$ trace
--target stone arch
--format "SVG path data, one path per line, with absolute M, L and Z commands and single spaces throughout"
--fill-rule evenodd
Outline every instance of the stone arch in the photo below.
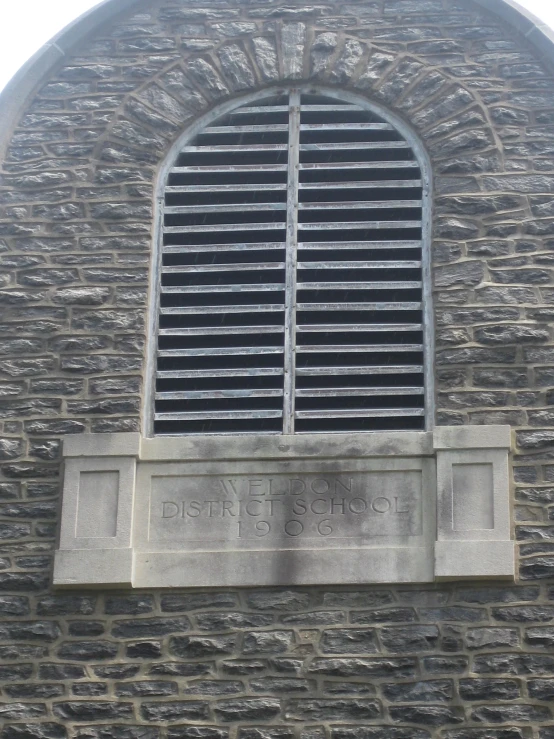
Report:
M 150 146 L 152 152 L 161 151 L 195 118 L 215 105 L 242 93 L 296 80 L 303 83 L 313 81 L 357 92 L 389 108 L 403 119 L 421 136 L 440 172 L 463 175 L 472 171 L 472 160 L 452 160 L 471 149 L 477 158 L 473 165 L 473 171 L 479 171 L 486 164 L 491 172 L 499 167 L 502 147 L 485 106 L 477 94 L 443 69 L 439 70 L 424 59 L 410 53 L 393 54 L 387 49 L 345 33 L 325 31 L 301 22 L 293 23 L 282 22 L 274 35 L 246 35 L 232 41 L 224 41 L 211 51 L 192 54 L 184 60 L 167 66 L 135 92 L 131 93 L 116 113 L 97 152 L 98 161 L 109 161 L 121 155 L 121 141 L 135 141 L 137 146 Z M 151 152 L 146 161 L 154 163 L 156 159 Z M 137 162 L 144 159 L 137 151 Z

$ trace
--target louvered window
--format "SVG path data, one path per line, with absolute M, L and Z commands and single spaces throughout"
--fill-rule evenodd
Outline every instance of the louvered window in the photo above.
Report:
M 365 106 L 328 94 L 290 90 L 235 107 L 200 130 L 180 151 L 165 186 L 154 424 L 155 434 L 332 432 L 423 429 L 425 421 L 424 321 L 422 266 L 422 172 L 413 149 L 395 127 Z

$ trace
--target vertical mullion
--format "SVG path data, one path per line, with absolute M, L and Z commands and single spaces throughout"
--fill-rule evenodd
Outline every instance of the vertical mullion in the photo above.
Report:
M 285 306 L 284 367 L 283 434 L 294 434 L 295 395 L 296 345 L 296 285 L 299 175 L 300 102 L 300 94 L 298 90 L 291 90 L 289 100 L 288 174 L 287 185 L 286 263 Z

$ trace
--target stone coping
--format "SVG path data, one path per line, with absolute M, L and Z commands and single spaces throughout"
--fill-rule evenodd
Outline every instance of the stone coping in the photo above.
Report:
M 136 433 L 79 434 L 65 436 L 63 444 L 63 453 L 66 458 L 79 457 L 130 456 L 147 461 L 195 461 L 219 459 L 249 459 L 253 457 L 260 459 L 297 457 L 308 458 L 356 458 L 390 456 L 429 456 L 439 449 L 511 449 L 511 427 L 502 425 L 463 427 L 436 427 L 433 432 L 383 432 L 362 434 L 358 433 L 260 436 L 252 435 L 226 437 L 222 436 L 169 436 L 148 438 Z

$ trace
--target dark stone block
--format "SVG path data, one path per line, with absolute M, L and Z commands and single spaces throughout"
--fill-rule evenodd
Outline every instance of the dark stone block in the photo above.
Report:
M 37 477 L 47 477 L 54 478 L 59 476 L 59 466 L 49 466 L 33 463 L 18 463 L 14 464 L 3 465 L 1 469 L 5 477 L 16 479 L 25 479 Z M 57 516 L 52 514 L 49 516 L 43 516 L 43 518 L 54 518 Z
M 496 257 L 505 256 L 511 253 L 512 245 L 510 241 L 506 240 L 483 240 L 470 243 L 467 247 L 467 254 L 471 257 Z
M 141 715 L 144 720 L 157 722 L 164 721 L 176 721 L 183 720 L 187 721 L 208 720 L 209 716 L 208 703 L 199 701 L 173 701 L 169 702 L 146 702 L 141 705 Z
M 239 739 L 294 739 L 295 735 L 294 728 L 287 726 L 266 726 L 262 727 L 239 727 L 238 734 Z M 320 739 L 319 735 L 313 739 Z
M 72 323 L 72 328 L 78 330 L 105 332 L 136 330 L 141 328 L 144 324 L 144 311 L 140 310 L 96 310 L 98 311 L 74 312 Z
M 92 337 L 78 336 L 80 337 L 68 337 L 58 338 L 48 343 L 48 349 L 54 353 L 89 352 L 108 349 L 110 345 L 109 338 L 100 336 Z
M 478 387 L 503 388 L 517 388 L 526 387 L 530 384 L 527 370 L 497 368 L 495 369 L 475 369 L 473 375 L 474 384 Z
M 79 282 L 79 274 L 76 270 L 68 269 L 51 269 L 29 270 L 18 275 L 18 284 L 33 287 L 48 287 L 67 284 L 73 282 Z
M 237 635 L 226 635 L 224 636 L 195 636 L 173 637 L 170 639 L 169 648 L 170 653 L 178 657 L 190 659 L 216 656 L 230 654 L 234 651 L 237 640 Z
M 150 727 L 125 724 L 126 725 L 115 725 L 103 724 L 105 725 L 88 726 L 84 727 L 75 734 L 75 739 L 159 739 L 160 735 L 160 730 L 155 727 Z
M 242 650 L 244 654 L 272 654 L 286 652 L 291 648 L 294 639 L 294 635 L 292 631 L 266 631 L 264 632 L 250 632 L 245 634 L 243 640 L 243 648 Z
M 90 213 L 93 219 L 98 220 L 143 220 L 150 219 L 152 214 L 152 210 L 150 205 L 145 205 L 129 202 L 105 202 L 90 205 Z
M 43 664 L 39 665 L 38 674 L 39 679 L 44 680 L 65 680 L 80 679 L 86 677 L 85 669 L 82 666 L 69 664 L 56 663 L 54 664 Z
M 324 693 L 332 695 L 369 695 L 374 696 L 376 691 L 374 687 L 365 683 L 342 682 L 328 681 L 324 681 L 323 685 Z
M 525 642 L 535 647 L 543 647 L 550 648 L 554 646 L 554 627 L 550 626 L 545 627 L 537 627 L 526 629 L 525 634 Z
M 215 704 L 214 709 L 214 713 L 219 720 L 225 722 L 250 721 L 264 721 L 273 719 L 279 714 L 281 705 L 279 700 L 272 698 L 244 698 L 221 701 Z
M 184 695 L 192 695 L 215 696 L 228 695 L 240 693 L 244 691 L 244 687 L 242 683 L 238 681 L 214 680 L 197 680 L 188 682 L 187 686 L 181 690 Z
M 486 627 L 481 628 L 468 629 L 466 633 L 466 644 L 468 649 L 473 649 L 511 647 L 517 647 L 519 644 L 519 633 L 517 629 Z
M 29 456 L 46 461 L 56 461 L 61 455 L 61 442 L 58 440 L 46 440 L 31 442 L 29 448 Z
M 20 483 L 8 483 L 4 482 L 0 484 L 0 500 L 12 500 L 20 498 Z
M 302 673 L 304 666 L 304 659 L 295 659 L 287 657 L 274 657 L 269 660 L 269 665 L 270 669 L 280 674 L 295 675 L 299 675 Z
M 4 641 L 8 640 L 23 641 L 34 640 L 50 642 L 54 641 L 61 636 L 61 631 L 57 622 L 41 621 L 22 621 L 18 622 L 4 622 L 0 623 L 0 640 Z
M 538 680 L 529 680 L 527 683 L 528 692 L 530 697 L 540 701 L 551 702 L 554 700 L 554 679 L 540 679 Z
M 75 696 L 82 697 L 96 697 L 106 695 L 108 691 L 108 687 L 106 683 L 94 682 L 88 683 L 75 683 L 72 687 L 72 692 Z
M 466 622 L 470 623 L 487 620 L 487 613 L 485 609 L 456 606 L 445 606 L 447 607 L 429 608 L 420 610 L 420 617 L 424 620 L 436 623 L 444 621 L 449 621 Z
M 476 329 L 474 333 L 475 340 L 482 344 L 494 345 L 497 344 L 526 343 L 538 343 L 549 340 L 549 332 L 545 329 L 522 325 L 505 325 L 489 326 Z
M 517 431 L 516 433 L 517 445 L 522 449 L 542 449 L 554 446 L 554 431 L 545 429 L 534 431 Z
M 391 706 L 389 710 L 392 721 L 421 724 L 435 727 L 451 724 L 459 724 L 464 722 L 462 708 L 451 708 L 444 706 Z
M 309 607 L 310 603 L 310 595 L 304 592 L 288 591 L 254 591 L 246 595 L 246 602 L 249 607 L 256 610 L 287 611 L 295 611 Z
M 26 680 L 31 677 L 33 670 L 33 664 L 15 664 L 13 665 L 0 665 L 0 681 L 5 682 L 15 682 L 18 680 Z M 8 654 L 8 658 L 17 659 L 17 654 L 12 655 Z M 31 658 L 43 655 L 37 655 L 29 654 L 28 657 Z M 0 654 L 0 656 L 6 656 L 1 654 Z
M 31 534 L 31 528 L 30 524 L 8 524 L 0 523 L 0 540 L 10 540 L 19 539 L 27 537 Z
M 117 719 L 131 719 L 133 716 L 133 704 L 113 701 L 66 701 L 68 702 L 54 703 L 52 708 L 54 715 L 61 719 L 78 722 L 91 721 L 100 721 Z
M 66 728 L 60 724 L 48 722 L 42 723 L 22 723 L 6 725 L 0 734 L 1 739 L 66 739 L 67 735 Z
M 515 362 L 516 358 L 516 347 L 507 347 L 490 349 L 469 347 L 467 348 L 454 348 L 444 349 L 437 352 L 436 359 L 437 364 L 442 365 L 458 364 L 462 365 L 467 364 L 511 364 Z
M 519 269 L 491 270 L 491 277 L 493 282 L 507 284 L 529 284 L 534 285 L 549 284 L 551 281 L 551 273 L 543 269 L 527 269 L 517 268 Z
M 161 642 L 155 641 L 146 641 L 144 642 L 138 642 L 134 644 L 129 644 L 126 648 L 126 657 L 133 659 L 156 659 L 162 656 Z
M 0 516 L 8 518 L 29 518 L 34 520 L 47 519 L 53 519 L 57 517 L 58 513 L 58 506 L 56 502 L 48 502 L 27 503 L 8 503 L 0 505 Z
M 469 660 L 466 656 L 437 656 L 435 657 L 427 657 L 423 659 L 423 664 L 426 671 L 432 674 L 457 674 L 462 673 L 467 669 Z
M 94 596 L 51 595 L 43 597 L 38 601 L 37 608 L 37 615 L 42 616 L 73 615 L 90 615 L 95 611 L 96 597 Z
M 385 648 L 394 653 L 405 652 L 416 652 L 427 651 L 434 648 L 438 640 L 439 632 L 436 626 L 428 625 L 413 625 L 402 627 L 387 627 L 382 629 L 380 633 L 380 639 Z
M 183 663 L 176 662 L 172 663 L 152 664 L 148 673 L 150 675 L 164 675 L 171 676 L 194 677 L 210 674 L 214 668 L 213 663 Z
M 91 637 L 103 635 L 105 628 L 105 624 L 100 621 L 74 621 L 69 624 L 69 635 L 77 637 Z
M 472 712 L 471 717 L 473 721 L 488 723 L 520 723 L 527 722 L 532 723 L 549 720 L 551 717 L 551 711 L 546 707 L 530 705 L 496 705 L 494 706 L 481 706 L 477 708 Z
M 139 595 L 135 596 L 107 596 L 104 609 L 106 614 L 113 615 L 136 615 L 151 612 L 154 606 L 153 597 L 149 595 Z
M 381 714 L 380 706 L 377 702 L 365 699 L 352 699 L 310 700 L 294 700 L 289 703 L 285 715 L 287 719 L 310 721 L 364 721 L 378 718 Z
M 141 393 L 142 381 L 140 377 L 127 377 L 125 378 L 112 378 L 95 380 L 91 380 L 89 384 L 89 390 L 92 395 L 131 395 Z
M 554 488 L 550 487 L 538 487 L 536 488 L 522 488 L 516 489 L 516 499 L 521 502 L 526 503 L 542 505 L 546 506 L 554 504 Z
M 37 523 L 35 526 L 35 532 L 37 537 L 41 537 L 45 538 L 52 539 L 56 536 L 57 528 L 56 524 L 52 523 Z
M 388 605 L 394 602 L 394 597 L 390 591 L 339 591 L 335 592 L 326 592 L 323 596 L 323 606 L 370 608 Z
M 31 434 L 40 435 L 46 435 L 57 434 L 62 435 L 83 433 L 85 430 L 85 425 L 81 421 L 63 420 L 45 420 L 27 421 L 24 425 L 27 432 Z
M 323 631 L 320 643 L 320 648 L 323 653 L 334 654 L 361 654 L 374 653 L 378 651 L 375 635 L 375 631 L 371 629 L 332 629 Z
M 528 739 L 529 735 L 527 729 L 517 728 L 505 728 L 495 729 L 489 728 L 450 730 L 443 732 L 444 739 Z
M 344 612 L 336 611 L 315 611 L 306 613 L 288 614 L 280 617 L 280 621 L 283 625 L 308 627 L 315 627 L 329 625 L 341 624 L 346 622 L 346 616 Z
M 213 726 L 200 726 L 185 725 L 181 726 L 172 726 L 167 729 L 167 739 L 227 739 L 229 733 L 228 729 L 221 728 Z
M 3 719 L 9 721 L 14 721 L 44 717 L 47 711 L 45 704 L 29 703 L 30 704 L 16 703 L 3 703 L 0 709 L 0 713 Z
M 55 482 L 51 483 L 41 482 L 27 482 L 27 498 L 57 497 L 60 491 L 60 485 Z
M 118 649 L 118 645 L 110 642 L 102 641 L 91 641 L 89 642 L 67 642 L 62 644 L 57 653 L 58 658 L 87 662 L 100 660 L 112 659 L 117 655 Z
M 113 665 L 99 666 L 94 666 L 93 671 L 95 675 L 103 679 L 108 679 L 123 680 L 133 678 L 140 670 L 140 665 L 118 664 Z
M 250 686 L 253 692 L 270 694 L 277 693 L 310 693 L 314 694 L 316 689 L 316 685 L 315 681 L 294 678 L 282 677 L 264 677 L 250 680 Z
M 148 681 L 139 681 L 141 682 L 116 683 L 115 688 L 115 694 L 119 697 L 141 697 L 158 696 L 175 695 L 178 691 L 178 685 L 174 682 Z
M 482 262 L 478 261 L 467 261 L 461 263 L 436 267 L 434 271 L 434 283 L 437 288 L 452 287 L 460 286 L 465 287 L 469 286 L 474 287 L 484 280 L 484 267 Z
M 5 692 L 10 698 L 26 700 L 27 699 L 47 699 L 55 697 L 59 697 L 63 695 L 65 691 L 64 685 L 60 684 L 50 684 L 44 683 L 39 685 L 27 684 L 13 684 L 9 685 L 4 688 Z
M 450 680 L 435 680 L 433 681 L 423 681 L 412 683 L 396 683 L 386 684 L 382 686 L 383 696 L 388 700 L 394 702 L 443 702 L 453 700 L 453 682 Z
M 265 660 L 254 660 L 224 660 L 220 663 L 222 672 L 229 675 L 246 676 L 262 672 L 267 668 L 267 664 Z
M 415 676 L 416 660 L 409 658 L 324 658 L 313 660 L 307 669 L 309 673 L 346 678 L 356 677 L 365 678 L 403 678 Z
M 511 680 L 487 679 L 479 679 L 469 678 L 460 680 L 459 686 L 460 696 L 463 700 L 474 701 L 504 701 L 516 699 L 520 697 L 520 688 L 518 682 Z
M 0 461 L 15 459 L 16 458 L 23 455 L 24 448 L 23 447 L 23 441 L 19 439 L 7 438 L 0 438 Z
M 455 262 L 462 257 L 461 247 L 458 244 L 448 243 L 440 243 L 433 245 L 433 262 L 438 264 L 443 263 Z
M 61 370 L 82 374 L 116 373 L 120 372 L 123 373 L 142 369 L 142 357 L 130 357 L 111 355 L 95 355 L 88 357 L 62 357 L 60 361 Z M 79 433 L 79 430 L 65 431 L 65 433 Z M 82 424 L 78 424 L 80 428 L 83 428 Z M 59 424 L 65 423 L 60 420 Z M 75 422 L 64 422 L 69 424 Z
M 490 653 L 492 654 L 476 655 L 474 659 L 474 672 L 478 674 L 497 674 L 526 675 L 554 675 L 554 656 L 541 654 Z
M 258 628 L 271 625 L 274 621 L 274 616 L 267 614 L 253 614 L 233 612 L 226 612 L 224 613 L 200 613 L 196 615 L 196 622 L 200 630 L 205 631 L 224 631 L 247 628 Z
M 517 606 L 493 608 L 491 612 L 494 619 L 499 621 L 521 623 L 544 622 L 554 619 L 554 606 L 542 605 L 528 605 L 526 606 Z
M 430 734 L 426 730 L 417 728 L 406 728 L 386 726 L 363 726 L 351 727 L 345 726 L 335 727 L 331 727 L 331 735 L 332 739 L 430 739 Z
M 187 617 L 180 617 L 178 618 L 142 619 L 115 622 L 111 632 L 114 637 L 125 638 L 144 638 L 161 636 L 189 631 L 191 625 Z

